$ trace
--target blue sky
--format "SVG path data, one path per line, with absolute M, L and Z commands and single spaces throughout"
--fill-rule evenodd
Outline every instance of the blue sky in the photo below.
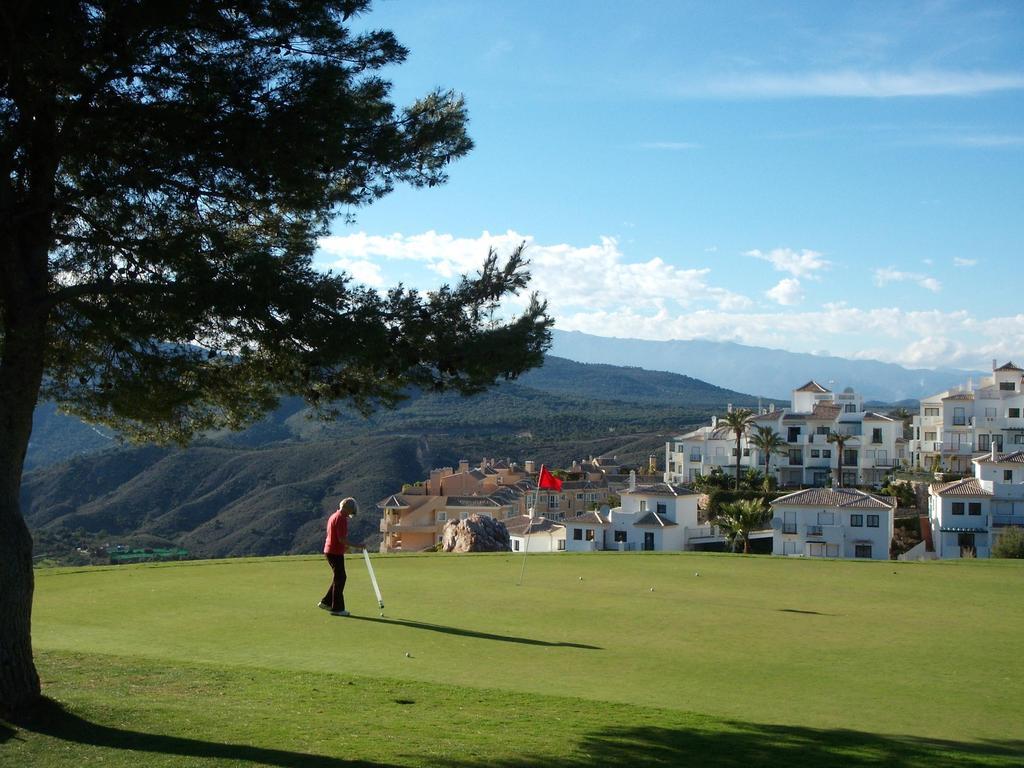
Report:
M 986 368 L 993 359 L 1024 358 L 1024 2 L 617 2 L 601 0 L 379 0 L 359 24 L 391 29 L 410 50 L 408 61 L 385 72 L 401 105 L 438 86 L 465 94 L 476 149 L 451 167 L 449 184 L 435 189 L 402 189 L 356 214 L 355 224 L 336 223 L 317 260 L 378 288 L 398 282 L 427 290 L 477 268 L 491 245 L 504 252 L 527 240 L 535 286 L 547 297 L 558 328 L 618 337 L 728 340 L 795 351 L 875 358 L 912 366 Z

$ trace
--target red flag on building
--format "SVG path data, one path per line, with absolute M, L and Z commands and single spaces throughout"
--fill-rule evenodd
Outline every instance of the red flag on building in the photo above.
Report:
M 542 465 L 538 477 L 538 489 L 543 489 L 561 491 L 562 487 L 562 481 L 556 477 Z

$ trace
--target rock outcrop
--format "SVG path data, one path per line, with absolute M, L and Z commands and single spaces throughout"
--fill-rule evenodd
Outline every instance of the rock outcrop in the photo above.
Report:
M 446 552 L 491 552 L 511 550 L 511 543 L 508 531 L 503 522 L 478 514 L 472 514 L 467 519 L 458 521 L 452 520 L 447 522 L 443 530 L 442 550 Z

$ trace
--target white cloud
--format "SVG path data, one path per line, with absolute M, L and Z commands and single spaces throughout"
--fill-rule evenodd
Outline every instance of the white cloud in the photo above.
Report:
M 791 306 L 800 303 L 803 299 L 800 281 L 794 278 L 784 278 L 777 285 L 765 292 L 768 297 L 779 304 L 785 306 Z
M 583 246 L 537 243 L 532 237 L 511 231 L 494 235 L 484 231 L 479 237 L 461 238 L 432 231 L 417 235 L 370 236 L 364 233 L 321 238 L 317 266 L 345 270 L 358 263 L 404 261 L 417 263 L 435 275 L 436 282 L 450 281 L 480 268 L 489 248 L 495 248 L 499 254 L 507 253 L 525 241 L 534 287 L 544 292 L 552 311 L 565 311 L 572 308 L 626 303 L 652 314 L 666 305 L 677 309 L 699 306 L 712 306 L 727 312 L 749 308 L 753 302 L 746 296 L 711 284 L 709 267 L 679 268 L 657 257 L 644 261 L 628 261 L 614 238 L 602 237 L 599 243 Z M 522 303 L 526 297 L 521 297 L 510 304 Z
M 851 98 L 874 98 L 968 96 L 1001 91 L 1024 89 L 1024 74 L 1015 73 L 948 71 L 934 70 L 901 72 L 879 71 L 845 70 L 793 73 L 756 73 L 725 76 L 713 79 L 701 86 L 680 88 L 678 94 L 685 96 L 706 96 L 732 98 L 757 98 L 761 99 L 834 97 Z
M 912 282 L 928 290 L 936 293 L 941 291 L 942 287 L 940 281 L 933 277 L 919 273 L 901 271 L 892 267 L 876 268 L 874 274 L 874 283 L 880 287 L 896 282 Z
M 818 272 L 829 267 L 832 263 L 822 258 L 821 252 L 805 249 L 798 251 L 788 248 L 775 248 L 768 252 L 764 252 L 758 249 L 748 251 L 743 254 L 771 263 L 776 270 L 790 273 L 798 278 L 816 279 Z
M 347 273 L 356 281 L 374 288 L 379 288 L 385 285 L 380 265 L 373 262 L 361 259 L 352 259 L 342 257 L 333 262 L 332 269 Z
M 978 261 L 977 259 L 971 259 L 956 257 L 954 257 L 953 262 L 954 266 L 959 267 L 972 267 L 977 265 Z

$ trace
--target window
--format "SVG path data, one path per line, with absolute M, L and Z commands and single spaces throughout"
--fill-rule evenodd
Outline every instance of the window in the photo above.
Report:
M 999 387 L 1000 391 L 1015 391 L 1015 382 L 1000 382 Z
M 880 517 L 878 514 L 867 514 L 867 527 L 872 527 L 876 528 L 879 527 L 879 523 Z
M 826 426 L 818 426 L 816 432 L 819 435 L 827 436 L 829 433 L 829 428 L 826 424 Z
M 745 447 L 744 449 L 743 447 L 743 456 L 745 457 L 749 457 L 750 453 L 750 449 Z
M 978 451 L 989 451 L 991 446 L 991 436 L 988 434 L 978 434 Z
M 517 538 L 512 540 L 513 546 L 513 550 L 515 551 L 519 551 L 520 549 L 520 542 Z
M 954 407 L 953 412 L 953 426 L 962 426 L 966 424 L 965 407 Z
M 558 509 L 560 506 L 560 500 L 558 496 L 554 494 L 551 494 L 548 499 L 548 505 L 549 509 Z
M 691 453 L 689 457 L 689 461 L 694 462 L 701 462 L 701 455 L 698 451 L 698 453 Z
M 850 523 L 851 527 L 863 527 L 863 514 L 850 514 Z
M 1008 418 L 1020 418 L 1021 408 L 1008 408 Z
M 616 530 L 614 533 L 614 542 L 627 542 L 627 532 L 625 531 Z
M 844 465 L 853 465 L 857 464 L 858 460 L 858 451 L 855 449 L 844 449 L 843 460 Z
M 557 542 L 557 551 L 566 551 L 566 541 L 563 539 L 559 539 Z
M 591 542 L 595 540 L 595 531 L 592 529 L 586 529 L 586 540 Z
M 800 427 L 789 427 L 787 441 L 791 443 L 799 441 L 800 433 Z
M 830 459 L 831 457 L 831 449 L 822 449 L 822 458 L 825 458 Z
M 924 417 L 938 417 L 940 408 L 936 407 L 924 407 Z
M 879 444 L 883 443 L 882 432 L 882 428 L 873 428 L 872 433 L 872 443 Z
M 447 514 L 446 511 L 438 511 L 436 514 L 436 522 L 446 522 L 447 518 Z
M 791 449 L 789 452 L 789 465 L 799 465 L 803 464 L 802 451 L 801 449 Z
M 857 411 L 856 404 L 850 403 L 845 405 L 845 409 L 844 409 L 846 413 L 856 413 Z
M 658 515 L 663 516 L 667 514 L 667 505 L 664 503 L 657 503 L 656 507 L 656 511 Z
M 1012 482 L 1013 476 L 1013 470 L 1003 470 L 1003 478 L 1004 482 Z
M 573 539 L 576 541 L 583 541 L 583 529 L 577 528 L 573 528 Z
M 965 506 L 964 502 L 952 502 L 952 515 L 963 515 L 965 510 Z
M 924 436 L 925 441 L 935 441 L 937 433 L 936 431 L 925 431 Z
M 579 501 L 583 501 L 585 497 L 584 493 L 577 493 L 575 498 Z
M 1003 434 L 993 434 L 992 437 L 993 446 L 997 452 L 1002 452 L 1003 448 Z
M 855 558 L 872 558 L 872 546 L 869 544 L 857 544 L 855 547 Z
M 821 451 L 818 449 L 811 449 L 811 458 L 819 458 L 820 456 Z
M 985 407 L 985 414 L 986 418 L 995 418 L 998 410 L 994 407 Z
M 460 520 L 467 520 L 470 514 L 466 511 L 462 511 L 461 513 L 460 511 Z
M 639 503 L 639 511 L 642 512 L 646 512 L 647 510 L 647 500 L 643 499 L 641 499 Z
M 980 502 L 970 502 L 968 505 L 968 514 L 974 516 L 981 516 L 981 506 L 982 506 Z
M 822 511 L 818 513 L 817 520 L 819 526 L 824 525 L 834 525 L 834 513 L 830 511 Z

